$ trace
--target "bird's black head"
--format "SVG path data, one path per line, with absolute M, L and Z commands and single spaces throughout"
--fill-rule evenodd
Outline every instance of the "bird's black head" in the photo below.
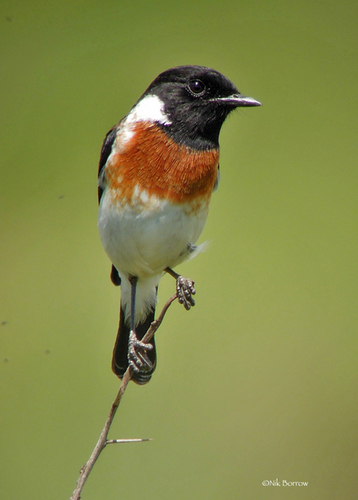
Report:
M 168 118 L 168 122 L 160 125 L 177 142 L 199 150 L 213 149 L 219 146 L 219 135 L 222 124 L 230 112 L 237 107 L 244 106 L 260 106 L 259 102 L 240 94 L 236 87 L 222 74 L 212 69 L 200 66 L 180 66 L 161 73 L 151 84 L 141 98 L 150 95 L 156 95 L 163 103 L 163 112 Z

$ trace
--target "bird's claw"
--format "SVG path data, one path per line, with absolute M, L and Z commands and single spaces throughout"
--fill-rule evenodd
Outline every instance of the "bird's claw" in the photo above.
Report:
M 135 372 L 150 372 L 153 368 L 153 364 L 148 357 L 146 351 L 153 349 L 153 345 L 149 343 L 144 343 L 137 338 L 135 331 L 132 330 L 130 333 L 128 347 L 128 360 L 129 364 Z
M 192 295 L 195 295 L 196 291 L 194 285 L 194 281 L 191 280 L 182 276 L 178 276 L 176 280 L 176 288 L 178 300 L 180 304 L 183 304 L 186 310 L 190 310 L 191 307 L 195 305 L 195 301 Z

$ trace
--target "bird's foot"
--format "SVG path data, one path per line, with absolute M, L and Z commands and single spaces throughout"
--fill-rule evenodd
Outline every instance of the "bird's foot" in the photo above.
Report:
M 196 294 L 196 291 L 194 285 L 194 281 L 191 280 L 182 276 L 178 275 L 176 279 L 176 288 L 178 300 L 180 304 L 183 304 L 186 310 L 190 310 L 191 307 L 195 305 L 195 301 L 192 296 Z
M 153 345 L 149 343 L 144 343 L 139 340 L 136 335 L 135 331 L 131 330 L 129 338 L 128 349 L 128 360 L 129 364 L 135 372 L 150 372 L 153 368 L 153 364 L 150 360 L 147 355 L 147 351 L 153 349 Z

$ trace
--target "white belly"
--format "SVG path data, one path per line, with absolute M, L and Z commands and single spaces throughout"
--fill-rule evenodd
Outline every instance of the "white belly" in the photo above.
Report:
M 191 251 L 190 245 L 194 245 L 202 232 L 206 220 L 208 209 L 208 203 L 203 203 L 202 207 L 190 212 L 190 207 L 171 203 L 153 196 L 149 197 L 143 192 L 138 196 L 138 203 L 124 204 L 116 203 L 110 190 L 106 189 L 102 196 L 99 212 L 98 228 L 103 245 L 110 259 L 122 276 L 132 275 L 141 278 L 157 275 L 163 272 L 166 267 L 174 267 L 190 257 Z

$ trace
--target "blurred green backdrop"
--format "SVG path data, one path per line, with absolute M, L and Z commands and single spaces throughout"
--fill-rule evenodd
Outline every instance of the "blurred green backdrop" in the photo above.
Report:
M 262 108 L 240 111 L 230 116 L 221 133 L 221 184 L 212 201 L 210 217 L 201 240 L 210 240 L 208 251 L 178 269 L 197 282 L 197 306 L 188 314 L 177 304 L 172 306 L 158 335 L 159 365 L 151 383 L 143 388 L 131 384 L 111 430 L 111 438 L 152 437 L 153 442 L 108 447 L 95 467 L 83 492 L 83 499 L 255 499 L 260 498 L 356 499 L 357 457 L 357 347 L 357 206 L 357 105 L 358 57 L 357 2 L 343 0 L 173 1 L 3 0 L 0 7 L 1 43 L 1 221 L 0 373 L 1 377 L 0 499 L 69 499 L 80 468 L 92 451 L 119 385 L 109 366 L 117 326 L 119 291 L 109 281 L 110 266 L 97 235 L 96 172 L 103 136 L 127 111 L 158 73 L 177 64 L 204 64 L 225 73 L 243 93 L 262 101 Z M 173 279 L 164 277 L 160 290 L 161 305 L 174 290 Z M 282 481 L 308 481 L 308 486 L 282 486 Z M 281 486 L 263 486 L 261 482 L 278 478 Z

